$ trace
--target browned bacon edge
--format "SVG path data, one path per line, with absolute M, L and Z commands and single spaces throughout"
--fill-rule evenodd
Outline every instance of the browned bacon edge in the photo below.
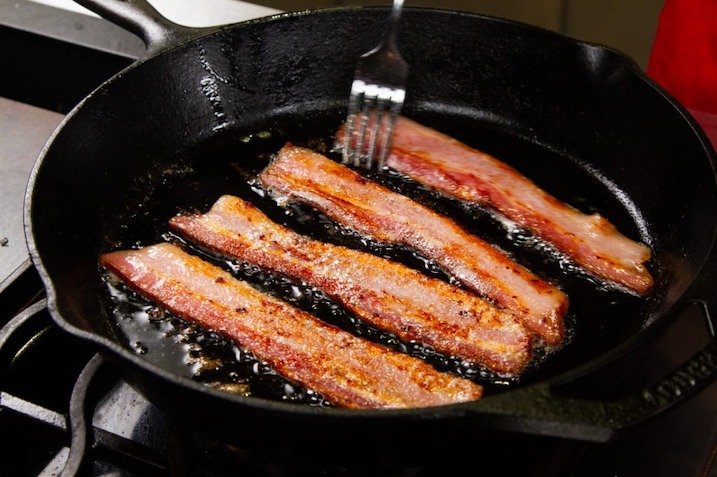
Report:
M 170 219 L 170 228 L 204 247 L 227 257 L 240 259 L 320 289 L 363 320 L 381 329 L 392 332 L 403 339 L 427 344 L 442 353 L 455 356 L 484 365 L 493 371 L 504 375 L 520 373 L 531 358 L 531 337 L 515 315 L 502 311 L 479 297 L 441 280 L 429 277 L 404 265 L 364 252 L 311 239 L 272 221 L 256 207 L 240 198 L 226 195 L 220 198 L 205 215 L 180 215 Z
M 559 345 L 564 339 L 564 317 L 568 304 L 568 297 L 556 287 L 538 277 L 512 260 L 496 248 L 469 233 L 448 218 L 435 212 L 400 194 L 395 193 L 342 165 L 308 149 L 286 145 L 278 154 L 277 158 L 260 173 L 259 180 L 269 191 L 312 205 L 337 221 L 379 241 L 403 244 L 416 250 L 433 260 L 467 286 L 520 317 L 526 327 L 550 345 Z
M 439 372 L 423 361 L 362 339 L 320 320 L 281 301 L 260 292 L 221 269 L 185 252 L 175 245 L 163 243 L 136 250 L 110 252 L 100 257 L 100 264 L 149 299 L 182 317 L 201 326 L 222 334 L 253 352 L 257 357 L 266 361 L 284 376 L 320 393 L 335 405 L 352 408 L 399 408 L 432 406 L 474 400 L 482 396 L 482 387 L 466 379 Z
M 646 295 L 652 290 L 654 279 L 645 265 L 652 255 L 649 247 L 624 236 L 606 219 L 598 214 L 585 214 L 551 196 L 513 168 L 491 156 L 474 149 L 446 135 L 401 116 L 397 121 L 387 166 L 448 196 L 486 206 L 495 210 L 523 228 L 532 232 L 555 247 L 592 275 L 639 295 Z

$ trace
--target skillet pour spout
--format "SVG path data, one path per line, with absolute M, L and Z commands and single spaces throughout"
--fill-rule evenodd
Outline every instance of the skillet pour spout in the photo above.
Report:
M 205 209 L 224 192 L 257 197 L 245 173 L 259 171 L 279 144 L 303 138 L 312 144 L 328 144 L 343 117 L 356 59 L 376 42 L 388 11 L 384 8 L 336 8 L 283 14 L 210 30 L 178 28 L 142 1 L 83 0 L 79 3 L 142 36 L 149 46 L 147 56 L 97 88 L 70 113 L 44 147 L 32 173 L 26 197 L 25 219 L 29 251 L 47 289 L 49 311 L 61 329 L 92 345 L 138 389 L 161 408 L 240 441 L 251 428 L 253 442 L 270 449 L 277 440 L 274 428 L 299 429 L 345 449 L 368 449 L 385 454 L 396 439 L 375 439 L 377 435 L 393 436 L 397 425 L 414 434 L 494 436 L 517 432 L 602 441 L 686 399 L 717 378 L 715 340 L 667 376 L 618 399 L 607 400 L 587 388 L 577 397 L 563 391 L 607 370 L 599 384 L 613 388 L 620 380 L 610 364 L 626 362 L 691 303 L 702 303 L 707 316 L 716 294 L 714 244 L 717 233 L 717 185 L 714 149 L 686 110 L 645 76 L 633 61 L 617 52 L 529 26 L 492 17 L 437 9 L 405 8 L 398 45 L 413 69 L 403 114 L 500 157 L 558 196 L 597 207 L 627 233 L 652 246 L 656 287 L 646 299 L 631 299 L 576 278 L 566 285 L 575 319 L 574 336 L 566 347 L 521 382 L 470 403 L 402 411 L 353 411 L 303 406 L 214 390 L 131 349 L 115 316 L 97 265 L 100 252 L 161 241 L 167 220 L 180 211 Z M 416 460 L 426 448 L 406 446 L 405 454 Z

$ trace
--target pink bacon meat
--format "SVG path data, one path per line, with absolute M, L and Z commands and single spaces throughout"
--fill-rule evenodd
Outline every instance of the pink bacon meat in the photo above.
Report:
M 301 281 L 321 290 L 365 321 L 405 339 L 427 344 L 440 352 L 483 364 L 498 374 L 518 374 L 531 358 L 531 338 L 516 316 L 500 310 L 477 296 L 438 279 L 431 278 L 404 265 L 364 252 L 311 239 L 272 221 L 253 205 L 237 197 L 223 196 L 204 215 L 179 215 L 170 220 L 170 228 L 213 252 L 252 263 L 258 266 Z
M 344 166 L 319 154 L 303 148 L 284 146 L 274 161 L 260 173 L 259 178 L 265 187 L 274 192 L 312 205 L 337 221 L 379 241 L 403 244 L 416 250 L 433 260 L 463 283 L 503 308 L 517 315 L 526 327 L 550 345 L 559 345 L 564 337 L 564 316 L 568 303 L 567 296 L 557 288 L 513 261 L 496 248 L 467 232 L 453 221 L 402 195 L 391 191 Z
M 551 244 L 588 272 L 601 279 L 622 287 L 638 295 L 647 295 L 652 288 L 654 279 L 644 264 L 652 257 L 650 248 L 623 235 L 606 219 L 598 214 L 585 214 L 553 197 L 511 167 L 491 156 L 469 147 L 448 136 L 401 116 L 397 122 L 387 166 L 450 197 L 490 207 L 525 229 L 530 231 Z
M 351 408 L 403 408 L 441 405 L 479 399 L 483 387 L 466 379 L 439 372 L 423 361 L 362 339 L 318 319 L 283 302 L 260 292 L 221 269 L 185 252 L 175 245 L 163 243 L 136 250 L 110 252 L 100 257 L 100 263 L 146 297 L 181 317 L 226 336 L 267 362 L 286 377 L 318 392 L 335 405 Z

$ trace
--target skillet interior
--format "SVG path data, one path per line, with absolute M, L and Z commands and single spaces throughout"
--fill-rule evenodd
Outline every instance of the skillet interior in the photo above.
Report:
M 277 410 L 296 415 L 306 412 L 274 403 L 230 397 L 201 388 L 135 356 L 118 333 L 96 265 L 100 251 L 160 240 L 156 225 L 183 208 L 205 209 L 223 192 L 246 192 L 226 164 L 254 160 L 257 151 L 268 152 L 286 138 L 327 137 L 345 114 L 344 105 L 356 57 L 374 45 L 386 11 L 381 9 L 325 11 L 239 25 L 191 42 L 137 64 L 104 85 L 75 110 L 46 147 L 31 180 L 27 213 L 31 253 L 47 285 L 54 317 L 66 330 L 98 343 L 137 376 L 139 387 L 154 387 L 153 380 L 206 406 L 205 395 L 227 402 L 219 408 L 201 411 L 213 414 L 236 411 L 237 403 L 269 412 Z M 684 112 L 641 75 L 633 62 L 608 49 L 575 42 L 549 32 L 495 19 L 453 12 L 407 9 L 400 29 L 400 47 L 412 69 L 405 114 L 495 155 L 517 167 L 549 191 L 581 208 L 597 208 L 628 235 L 648 242 L 655 252 L 654 270 L 659 285 L 649 300 L 621 299 L 614 306 L 615 291 L 594 293 L 582 278 L 570 282 L 573 313 L 578 317 L 574 342 L 528 380 L 545 380 L 616 349 L 662 319 L 696 277 L 710 249 L 717 224 L 717 197 L 711 151 Z M 246 145 L 240 138 L 271 130 L 271 141 L 255 137 Z M 426 418 L 436 413 L 418 411 L 411 414 Z

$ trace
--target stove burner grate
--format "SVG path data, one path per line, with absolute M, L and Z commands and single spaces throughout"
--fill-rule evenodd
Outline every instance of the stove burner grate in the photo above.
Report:
M 184 476 L 274 475 L 301 476 L 331 475 L 349 477 L 370 475 L 380 477 L 431 477 L 462 469 L 462 462 L 446 462 L 421 465 L 374 468 L 360 459 L 348 464 L 309 462 L 292 458 L 280 441 L 274 450 L 266 453 L 240 448 L 187 426 L 182 421 L 168 416 L 135 392 L 95 350 L 78 343 L 53 323 L 44 301 L 40 300 L 29 306 L 8 322 L 0 331 L 0 426 L 14 440 L 7 446 L 0 448 L 0 475 L 31 476 L 95 476 L 111 474 L 125 476 L 161 475 Z M 548 475 L 557 458 L 564 469 L 586 444 L 525 436 L 515 438 L 530 451 L 528 458 L 509 465 L 536 476 Z
M 0 327 L 0 428 L 5 436 L 13 436 L 8 445 L 0 446 L 0 475 L 27 476 L 162 476 L 221 476 L 228 475 L 271 476 L 307 476 L 324 475 L 349 477 L 369 475 L 379 477 L 435 477 L 460 472 L 466 460 L 456 455 L 419 465 L 373 468 L 359 455 L 352 463 L 306 462 L 291 456 L 290 443 L 277 441 L 277 448 L 264 451 L 236 447 L 192 427 L 157 408 L 138 393 L 89 345 L 81 343 L 53 323 L 41 292 L 32 287 L 21 287 L 25 301 L 33 301 Z M 614 442 L 599 444 L 544 437 L 516 435 L 496 439 L 493 445 L 480 445 L 480 455 L 469 464 L 481 467 L 485 456 L 516 475 L 554 476 L 559 468 L 560 475 L 586 477 L 609 475 L 688 475 L 717 477 L 717 427 L 708 417 L 717 415 L 714 403 L 717 387 L 712 386 L 689 403 Z M 679 423 L 694 417 L 695 411 L 707 421 L 699 432 L 694 425 L 687 426 L 703 440 L 683 437 Z M 674 338 L 668 338 L 671 348 L 680 347 Z M 38 278 L 24 277 L 23 283 L 33 283 Z M 675 441 L 686 448 L 675 448 Z

